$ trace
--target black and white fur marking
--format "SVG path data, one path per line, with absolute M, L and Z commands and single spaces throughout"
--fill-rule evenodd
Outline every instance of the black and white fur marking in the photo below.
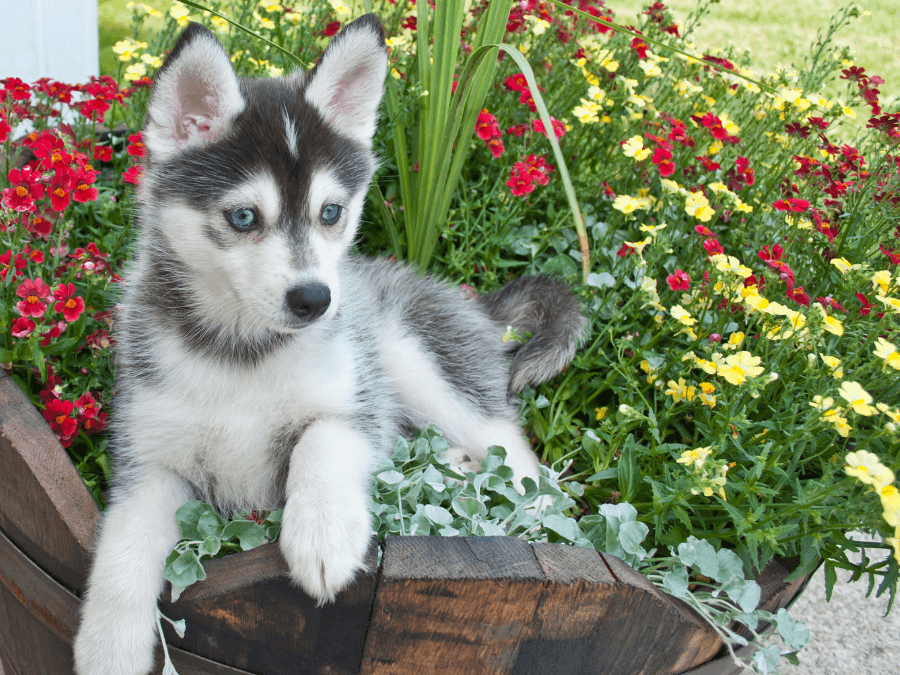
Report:
M 538 462 L 518 425 L 512 393 L 557 374 L 573 356 L 586 325 L 574 298 L 563 285 L 542 277 L 520 279 L 478 301 L 461 299 L 458 292 L 398 264 L 350 254 L 375 162 L 371 147 L 387 64 L 384 34 L 371 14 L 344 27 L 312 71 L 270 80 L 239 79 L 213 33 L 196 24 L 185 30 L 156 78 L 145 124 L 146 172 L 139 194 L 140 243 L 119 313 L 115 484 L 101 530 L 74 654 L 78 675 L 138 675 L 151 671 L 164 559 L 180 536 L 173 514 L 184 503 L 199 496 L 224 510 L 285 508 L 280 545 L 294 581 L 319 602 L 331 601 L 360 571 L 371 535 L 370 482 L 375 459 L 390 452 L 398 435 L 434 422 L 442 430 L 459 457 L 480 461 L 491 444 L 504 446 L 517 479 L 538 476 Z M 516 344 L 501 340 L 508 325 L 535 335 L 509 362 Z

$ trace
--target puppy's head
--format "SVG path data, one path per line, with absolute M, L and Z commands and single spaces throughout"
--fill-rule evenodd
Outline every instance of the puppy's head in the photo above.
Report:
M 145 177 L 139 193 L 142 227 L 155 230 L 176 254 L 191 288 L 184 288 L 206 315 L 217 314 L 223 322 L 276 331 L 292 331 L 334 315 L 340 303 L 339 263 L 355 239 L 367 189 L 376 165 L 371 144 L 388 63 L 383 32 L 375 16 L 369 14 L 343 27 L 311 71 L 267 80 L 239 79 L 225 50 L 210 31 L 195 23 L 184 31 L 156 77 L 145 121 Z

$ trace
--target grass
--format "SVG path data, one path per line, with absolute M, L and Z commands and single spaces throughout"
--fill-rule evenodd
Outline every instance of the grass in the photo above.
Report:
M 831 17 L 841 8 L 850 4 L 847 0 L 796 0 L 792 3 L 781 3 L 770 0 L 724 0 L 710 7 L 710 11 L 690 38 L 701 49 L 734 47 L 738 52 L 748 51 L 755 70 L 765 73 L 779 67 L 801 62 L 816 39 L 818 31 L 826 31 Z M 900 48 L 896 39 L 900 31 L 900 4 L 895 0 L 860 0 L 856 4 L 864 14 L 835 36 L 834 44 L 851 49 L 853 63 L 866 69 L 867 74 L 881 76 L 886 82 L 880 87 L 882 102 L 896 100 L 900 91 Z M 615 11 L 614 20 L 622 24 L 637 23 L 635 18 L 648 4 L 647 0 L 607 0 L 607 6 Z M 697 5 L 696 0 L 664 0 L 681 26 L 685 18 Z

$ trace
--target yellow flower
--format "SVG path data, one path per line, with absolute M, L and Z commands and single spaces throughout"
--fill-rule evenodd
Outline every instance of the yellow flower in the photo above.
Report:
M 702 192 L 695 193 L 689 193 L 685 203 L 685 210 L 687 214 L 695 217 L 702 222 L 708 222 L 716 212 L 711 208 L 708 200 Z
M 865 484 L 879 486 L 879 488 L 892 483 L 895 475 L 879 461 L 878 455 L 862 450 L 846 454 L 844 471 L 849 475 L 856 478 Z
M 900 371 L 900 355 L 894 345 L 883 338 L 878 337 L 876 341 L 874 355 L 884 360 L 884 365 L 889 366 Z
M 641 209 L 648 210 L 650 207 L 650 201 L 646 198 L 636 198 L 626 195 L 619 195 L 614 201 L 613 208 L 620 211 L 625 214 L 629 214 L 636 210 Z
M 644 160 L 652 154 L 651 149 L 643 147 L 643 138 L 639 135 L 635 135 L 624 142 L 622 146 L 622 150 L 625 155 L 629 157 L 633 157 L 636 161 Z
M 815 303 L 816 308 L 821 314 L 823 322 L 822 326 L 826 331 L 841 337 L 844 332 L 843 323 L 831 315 L 828 315 L 823 306 L 819 303 Z
M 679 305 L 671 307 L 670 312 L 671 316 L 685 326 L 692 326 L 696 324 L 697 320 L 693 318 L 689 312 Z
M 137 81 L 147 74 L 147 66 L 143 63 L 136 63 L 129 66 L 122 77 L 127 81 Z
M 900 313 L 900 299 L 895 298 L 891 297 L 886 297 L 882 295 L 876 295 L 876 298 L 884 304 L 886 308 L 894 313 Z
M 822 396 L 818 395 L 813 397 L 813 402 L 809 404 L 812 407 L 822 410 L 827 410 L 833 407 L 834 403 L 834 399 L 830 397 L 823 398 Z
M 723 349 L 735 349 L 740 346 L 745 338 L 745 333 L 738 331 L 731 334 L 727 344 L 723 345 Z
M 878 491 L 884 511 L 884 517 L 888 524 L 894 527 L 900 526 L 900 492 L 892 483 L 884 486 Z
M 632 249 L 640 256 L 642 256 L 643 251 L 647 244 L 652 243 L 652 237 L 648 237 L 643 240 L 636 242 L 630 242 L 628 241 L 624 242 L 628 247 Z
M 832 375 L 837 379 L 843 378 L 843 369 L 840 368 L 841 360 L 838 358 L 828 355 L 820 354 L 820 356 L 825 363 L 833 370 Z
M 715 354 L 712 359 L 716 362 L 718 374 L 725 378 L 728 382 L 734 385 L 741 385 L 749 378 L 757 377 L 765 371 L 759 364 L 762 362 L 760 357 L 753 356 L 747 351 L 742 351 L 724 358 L 719 354 Z
M 188 26 L 190 13 L 188 9 L 183 6 L 177 5 L 173 5 L 169 11 L 169 15 L 174 19 L 180 27 Z
M 852 264 L 844 258 L 834 258 L 831 262 L 840 272 L 845 273 L 849 271 L 859 269 L 861 266 L 858 264 Z
M 833 426 L 840 436 L 847 438 L 851 429 L 847 419 L 840 415 L 839 411 L 835 410 L 826 410 L 821 419 L 833 425 Z
M 605 406 L 601 408 L 595 408 L 596 418 L 597 421 L 603 420 L 606 416 L 608 412 L 608 406 Z
M 880 290 L 882 295 L 886 295 L 890 287 L 892 280 L 890 272 L 886 270 L 881 270 L 874 273 L 870 279 L 875 290 Z
M 695 470 L 700 470 L 711 452 L 711 445 L 682 452 L 680 458 L 675 462 L 687 465 L 693 464 Z
M 696 387 L 692 386 L 688 386 L 684 378 L 679 378 L 678 382 L 671 380 L 667 383 L 668 388 L 664 393 L 672 397 L 675 403 L 679 403 L 683 400 L 691 401 L 694 399 L 696 391 Z
M 716 404 L 716 396 L 712 394 L 715 390 L 715 385 L 707 382 L 700 383 L 701 391 L 699 395 L 699 398 L 702 404 L 706 405 L 711 408 L 715 408 Z
M 116 42 L 112 49 L 118 56 L 118 60 L 125 62 L 130 61 L 137 57 L 137 53 L 139 50 L 147 48 L 147 43 L 141 42 L 137 42 L 129 38 L 124 38 L 126 39 Z
M 597 103 L 583 99 L 581 99 L 582 105 L 576 107 L 571 111 L 579 120 L 583 124 L 590 124 L 599 122 L 599 117 L 598 113 L 601 108 Z
M 842 398 L 846 400 L 851 408 L 858 414 L 865 416 L 872 416 L 875 412 L 875 408 L 870 405 L 873 401 L 871 395 L 863 389 L 859 383 L 854 381 L 847 381 L 842 383 L 841 387 L 838 392 Z

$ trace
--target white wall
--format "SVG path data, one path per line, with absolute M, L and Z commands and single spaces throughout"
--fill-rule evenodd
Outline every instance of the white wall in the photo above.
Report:
M 42 76 L 70 84 L 87 82 L 90 76 L 99 74 L 98 39 L 98 11 L 97 0 L 0 0 L 0 78 L 17 77 L 30 84 Z

